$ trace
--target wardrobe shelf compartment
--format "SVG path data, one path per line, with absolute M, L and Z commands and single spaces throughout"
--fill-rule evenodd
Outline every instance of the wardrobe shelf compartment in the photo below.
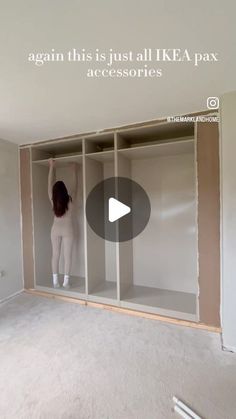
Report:
M 117 262 L 116 247 L 116 243 L 106 240 L 102 237 L 98 236 L 92 229 L 86 219 L 86 224 L 85 229 L 86 233 L 87 253 L 87 270 L 88 292 L 88 296 L 94 300 L 96 295 L 100 300 L 104 297 L 104 300 L 117 300 L 117 283 L 116 266 Z M 97 184 L 107 179 L 115 176 L 115 158 L 114 151 L 106 151 L 106 152 L 90 154 L 86 155 L 84 160 L 85 166 L 85 182 L 86 198 Z M 108 214 L 107 199 L 109 192 L 105 184 L 103 195 L 99 204 L 104 210 L 104 214 Z M 101 228 L 104 229 L 108 228 L 106 221 L 107 217 L 105 216 L 104 220 L 101 221 Z
M 56 292 L 62 293 L 66 292 L 71 293 L 85 294 L 85 278 L 73 276 L 70 276 L 70 288 L 66 289 L 62 287 L 63 280 L 63 276 L 61 275 L 59 275 L 59 281 L 61 285 L 60 288 L 54 288 L 52 282 L 51 278 L 46 278 L 42 281 L 43 285 L 42 286 L 38 285 L 40 287 L 47 288 L 48 290 L 52 289 Z M 60 277 L 60 276 L 61 276 L 61 280 Z
M 91 136 L 85 138 L 85 153 L 88 154 L 97 153 L 114 150 L 114 134 L 112 133 L 102 133 L 104 134 L 99 134 Z
M 176 140 L 173 133 L 173 141 L 167 141 L 156 144 L 142 145 L 125 149 L 118 148 L 117 159 L 117 175 L 127 177 L 142 186 L 149 198 L 151 206 L 151 213 L 149 221 L 145 229 L 131 241 L 118 243 L 119 256 L 120 299 L 122 304 L 130 304 L 154 312 L 162 311 L 166 315 L 170 313 L 179 318 L 183 317 L 193 319 L 197 317 L 197 294 L 198 290 L 197 257 L 198 253 L 197 244 L 197 196 L 195 146 L 195 139 L 188 137 Z M 124 194 L 122 203 L 131 202 L 135 205 L 138 205 L 140 198 L 137 192 L 132 187 L 127 198 Z M 192 130 L 192 126 L 188 127 L 184 124 L 181 129 L 187 134 Z M 162 134 L 169 135 L 170 126 L 165 128 L 158 126 L 159 130 L 163 128 Z M 118 189 L 118 195 L 122 198 L 122 194 Z
M 131 285 L 124 294 L 122 300 L 133 304 L 137 304 L 149 307 L 158 308 L 177 312 L 184 313 L 192 315 L 196 315 L 196 295 L 191 293 L 182 292 L 164 289 L 134 285 Z
M 82 154 L 83 146 L 83 138 L 73 138 L 71 139 L 64 139 L 52 141 L 48 142 L 49 143 L 38 144 L 32 147 L 32 160 L 36 160 L 43 159 L 44 155 L 46 159 L 51 157 L 54 158 L 65 155 L 69 156 L 73 154 Z
M 51 230 L 54 220 L 54 215 L 48 193 L 48 175 L 49 173 L 48 160 L 41 161 L 34 161 L 32 165 L 32 187 L 33 195 L 32 199 L 33 209 L 34 237 L 35 278 L 35 285 L 47 288 L 52 288 L 52 257 Z M 74 208 L 73 221 L 74 241 L 72 253 L 70 277 L 72 285 L 70 289 L 66 290 L 59 288 L 60 292 L 76 293 L 81 295 L 86 293 L 85 270 L 84 231 L 84 214 L 81 210 L 83 207 L 83 175 L 82 164 L 78 164 L 77 175 L 77 194 L 74 200 Z M 74 173 L 74 168 L 67 163 L 74 161 L 82 163 L 82 156 L 77 156 L 64 157 L 58 158 L 54 170 L 54 181 L 63 181 L 67 188 L 69 195 L 73 192 L 75 184 Z M 57 272 L 62 283 L 63 279 L 65 265 L 64 256 L 63 237 L 62 239 L 59 264 Z
M 81 164 L 82 162 L 82 158 L 83 158 L 81 154 L 76 154 L 72 155 L 59 157 L 52 158 L 55 162 L 56 166 L 63 166 L 69 163 L 76 163 Z M 44 166 L 49 166 L 49 159 L 45 159 L 41 160 L 37 160 L 33 161 L 34 164 L 38 164 Z
M 126 148 L 139 147 L 147 145 L 156 144 L 170 140 L 174 141 L 183 138 L 187 138 L 194 137 L 194 123 L 178 122 L 169 123 L 165 122 L 160 123 L 148 126 L 133 128 L 125 130 L 117 130 L 117 137 L 118 141 L 117 143 L 118 149 Z
M 156 144 L 146 145 L 135 147 L 120 149 L 118 151 L 119 154 L 122 154 L 129 159 L 142 159 L 155 157 L 160 156 L 166 156 L 194 153 L 194 138 L 190 139 L 182 139 L 178 141 L 172 141 L 164 142 Z
M 97 297 L 106 299 L 110 299 L 117 300 L 117 290 L 116 283 L 111 281 L 103 281 L 91 290 L 89 297 Z

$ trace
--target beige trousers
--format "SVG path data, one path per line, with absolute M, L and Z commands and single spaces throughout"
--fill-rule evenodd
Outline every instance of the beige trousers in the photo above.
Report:
M 61 245 L 63 242 L 64 258 L 64 275 L 70 275 L 71 263 L 72 256 L 73 240 L 73 235 L 59 235 L 55 233 L 52 228 L 51 236 L 52 248 L 52 270 L 53 274 L 58 274 L 59 270 L 59 262 L 61 251 Z

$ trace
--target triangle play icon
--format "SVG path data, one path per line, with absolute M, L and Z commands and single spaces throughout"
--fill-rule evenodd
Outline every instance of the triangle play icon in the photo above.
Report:
M 109 203 L 108 214 L 109 222 L 113 222 L 125 216 L 126 215 L 131 212 L 131 208 L 114 198 L 109 198 Z

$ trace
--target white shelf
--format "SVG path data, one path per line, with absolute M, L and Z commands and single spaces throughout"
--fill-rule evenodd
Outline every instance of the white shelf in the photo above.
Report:
M 107 151 L 91 153 L 87 153 L 86 156 L 87 157 L 100 162 L 106 162 L 113 161 L 115 156 L 114 151 L 115 150 L 109 150 Z
M 69 163 L 82 163 L 82 154 L 76 154 L 74 155 L 58 157 L 53 158 L 57 166 L 61 166 L 66 164 Z M 49 166 L 49 159 L 44 159 L 40 160 L 36 160 L 32 162 L 35 164 L 39 164 L 43 166 Z
M 139 124 L 136 126 L 124 128 L 119 128 L 115 131 L 124 138 L 129 139 L 133 139 L 148 138 L 152 138 L 156 136 L 162 137 L 170 134 L 174 138 L 176 133 L 187 136 L 194 131 L 194 122 L 178 121 L 170 122 L 166 120 L 162 120 L 162 121 L 150 123 L 146 125 L 147 124 Z
M 170 142 L 155 144 L 126 148 L 117 150 L 119 154 L 122 154 L 130 159 L 141 159 L 154 157 L 159 156 L 169 156 L 183 154 L 190 154 L 194 152 L 194 142 L 193 138 L 188 140 L 174 141 Z
M 117 300 L 117 287 L 116 282 L 108 281 L 103 281 L 96 287 L 93 290 L 89 295 L 94 296 L 101 297 L 107 299 L 112 299 Z
M 68 293 L 75 293 L 84 294 L 85 292 L 85 278 L 76 277 L 71 275 L 70 280 L 70 288 L 66 289 L 62 287 L 58 288 L 54 288 L 52 282 L 49 277 L 45 281 L 45 278 L 40 284 L 38 280 L 37 283 L 37 288 L 47 288 L 47 290 L 54 290 L 55 292 L 64 294 L 65 290 Z M 63 276 L 59 275 L 62 279 L 58 278 L 62 286 L 63 279 Z
M 35 145 L 33 145 L 32 150 L 33 151 L 41 153 L 54 155 L 55 154 L 68 154 L 66 153 L 75 154 L 82 153 L 82 138 L 75 138 L 71 137 L 69 138 L 50 140 L 49 142 L 45 142 Z
M 122 299 L 122 301 L 130 302 L 130 303 L 167 310 L 178 312 L 181 314 L 183 313 L 191 315 L 196 315 L 196 295 L 194 294 L 182 292 L 141 286 L 134 285 L 129 287 Z
M 194 139 L 187 139 L 189 140 L 174 141 L 156 144 L 152 144 L 120 149 L 119 148 L 118 153 L 123 155 L 131 159 L 135 159 L 148 158 L 158 156 L 185 154 L 194 152 Z M 84 155 L 89 158 L 100 162 L 104 162 L 113 161 L 115 157 L 115 150 L 106 150 L 108 151 L 89 153 Z M 73 155 L 57 157 L 53 158 L 57 165 L 60 166 L 71 162 L 82 163 L 83 154 L 75 154 Z M 39 160 L 34 160 L 33 163 L 38 164 L 45 166 L 49 166 L 49 159 L 41 159 Z

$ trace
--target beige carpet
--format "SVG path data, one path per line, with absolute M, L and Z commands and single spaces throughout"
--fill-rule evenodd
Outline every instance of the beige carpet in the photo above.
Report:
M 178 417 L 172 411 L 172 396 L 176 395 L 181 398 L 206 419 L 236 419 L 236 355 L 221 351 L 220 335 L 172 325 L 65 302 L 23 294 L 0 306 L 0 419 L 157 419 L 169 419 Z

